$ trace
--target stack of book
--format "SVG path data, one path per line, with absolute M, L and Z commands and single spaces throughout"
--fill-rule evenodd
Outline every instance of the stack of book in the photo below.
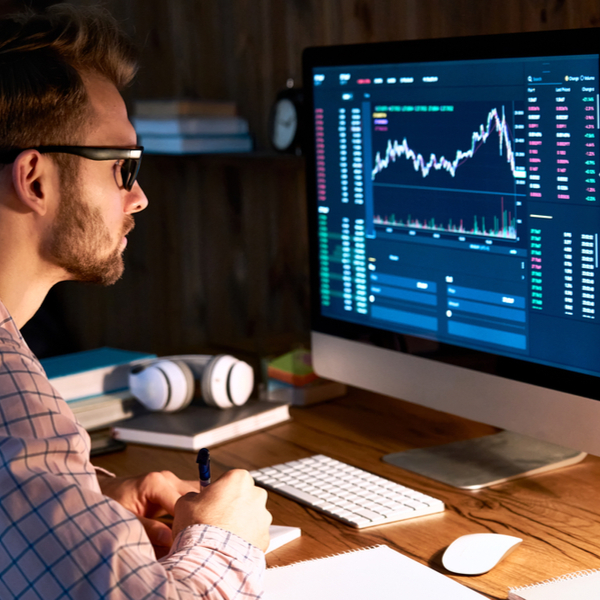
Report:
M 134 103 L 134 114 L 132 121 L 138 135 L 138 143 L 144 147 L 146 153 L 163 154 L 228 153 L 237 152 L 250 152 L 254 146 L 247 121 L 238 115 L 235 103 L 229 102 L 194 100 L 139 100 Z
M 81 425 L 89 431 L 105 427 L 113 423 L 133 416 L 136 403 L 129 390 L 128 378 L 131 362 L 156 358 L 154 354 L 135 352 L 105 347 L 97 349 L 48 358 L 40 361 L 51 383 L 67 402 Z
M 275 358 L 267 362 L 267 386 L 261 395 L 262 399 L 274 402 L 286 402 L 294 406 L 302 406 L 320 402 L 345 395 L 347 391 L 347 385 L 319 377 L 313 370 L 310 351 L 303 349 L 297 349 Z

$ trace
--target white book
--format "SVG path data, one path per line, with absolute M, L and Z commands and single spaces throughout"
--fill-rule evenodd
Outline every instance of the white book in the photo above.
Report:
M 187 117 L 163 118 L 153 118 L 133 117 L 132 122 L 138 135 L 167 135 L 171 136 L 180 135 L 187 136 L 210 135 L 234 135 L 247 134 L 249 130 L 248 120 L 238 116 L 224 117 L 213 117 L 189 116 Z
M 186 154 L 219 153 L 250 152 L 253 148 L 253 138 L 249 135 L 202 136 L 176 136 L 139 135 L 139 144 L 143 146 L 146 153 L 153 154 Z
M 288 566 L 271 568 L 266 570 L 264 600 L 363 600 L 367 599 L 388 600 L 483 600 L 485 597 L 442 574 L 384 545 L 380 545 L 320 559 L 300 562 Z
M 132 417 L 136 406 L 138 405 L 138 401 L 133 398 L 128 389 L 118 392 L 103 394 L 69 402 L 69 406 L 79 422 L 86 430 L 90 431 L 108 426 Z
M 600 570 L 588 570 L 571 573 L 555 578 L 534 584 L 509 589 L 508 600 L 597 600 L 600 596 Z

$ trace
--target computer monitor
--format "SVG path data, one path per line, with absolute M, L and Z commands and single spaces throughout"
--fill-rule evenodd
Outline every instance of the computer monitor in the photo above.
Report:
M 600 303 L 596 306 L 596 287 L 600 285 L 599 84 L 600 31 L 591 29 L 309 48 L 302 54 L 307 126 L 306 153 L 312 300 L 312 351 L 315 370 L 322 376 L 489 424 L 536 439 L 600 455 Z M 496 450 L 479 450 L 487 463 Z M 585 455 L 567 452 L 570 462 Z M 505 445 L 516 447 L 513 437 Z

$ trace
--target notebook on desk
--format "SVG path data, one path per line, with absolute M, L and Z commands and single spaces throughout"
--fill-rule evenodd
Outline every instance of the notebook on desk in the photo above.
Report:
M 192 405 L 181 411 L 172 413 L 144 411 L 140 410 L 140 414 L 130 419 L 115 424 L 111 434 L 120 441 L 191 450 L 195 450 L 213 445 L 275 425 L 290 418 L 289 405 L 281 403 L 249 401 L 244 405 L 224 410 L 208 406 Z
M 264 600 L 363 600 L 371 598 L 379 600 L 481 600 L 485 597 L 428 567 L 417 562 L 384 545 L 380 545 L 316 560 L 305 561 L 282 567 L 271 568 L 266 570 Z
M 597 600 L 600 596 L 600 570 L 594 570 L 592 571 L 583 571 L 567 574 L 553 579 L 522 587 L 510 588 L 508 596 L 508 600 L 562 600 L 566 599 L 589 600 Z

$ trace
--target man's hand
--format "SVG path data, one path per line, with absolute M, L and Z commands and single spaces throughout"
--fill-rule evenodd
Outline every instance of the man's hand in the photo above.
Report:
M 264 489 L 256 487 L 252 478 L 247 471 L 238 469 L 229 471 L 209 486 L 203 489 L 201 493 L 187 493 L 176 502 L 173 526 L 173 538 L 186 527 L 193 524 L 204 524 L 216 526 L 233 533 L 262 550 L 266 550 L 269 543 L 269 526 L 273 518 L 266 508 L 267 493 Z
M 182 480 L 169 471 L 162 471 L 131 478 L 119 477 L 111 477 L 98 473 L 98 480 L 103 494 L 117 501 L 140 519 L 153 545 L 162 547 L 170 548 L 173 538 L 171 530 L 167 525 L 155 519 L 166 514 L 174 515 L 176 503 L 182 495 L 199 490 L 199 483 Z

